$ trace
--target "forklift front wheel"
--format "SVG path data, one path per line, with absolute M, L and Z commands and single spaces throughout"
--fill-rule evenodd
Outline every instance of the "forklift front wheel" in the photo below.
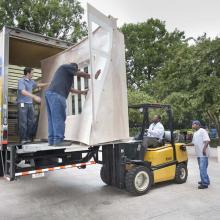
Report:
M 149 168 L 142 166 L 137 166 L 130 170 L 126 173 L 125 182 L 126 187 L 127 191 L 135 195 L 142 195 L 149 191 L 150 187 L 151 189 L 152 181 L 153 181 L 152 174 Z
M 108 185 L 111 185 L 110 175 L 108 174 L 107 169 L 105 165 L 104 164 L 101 168 L 100 172 L 100 176 L 103 182 Z
M 188 174 L 187 165 L 185 163 L 181 163 L 177 165 L 176 170 L 175 181 L 177 184 L 181 184 L 186 182 Z

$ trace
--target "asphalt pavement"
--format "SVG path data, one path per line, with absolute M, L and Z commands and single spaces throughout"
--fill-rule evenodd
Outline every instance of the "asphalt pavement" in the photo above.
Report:
M 76 168 L 56 171 L 48 173 L 43 178 L 33 179 L 29 176 L 20 178 L 14 182 L 9 182 L 0 177 L 0 220 L 61 220 L 63 219 L 80 220 L 142 220 L 151 219 L 156 220 L 169 219 L 196 219 L 203 220 L 220 219 L 220 163 L 217 162 L 217 158 L 210 158 L 208 171 L 212 183 L 208 189 L 201 190 L 197 189 L 199 177 L 198 167 L 195 155 L 190 154 L 188 166 L 189 172 L 187 183 L 179 185 L 171 182 L 157 184 L 145 195 L 136 197 L 131 195 L 127 192 L 110 186 L 106 186 L 101 180 L 99 175 L 100 165 L 88 166 L 86 169 L 80 170 Z

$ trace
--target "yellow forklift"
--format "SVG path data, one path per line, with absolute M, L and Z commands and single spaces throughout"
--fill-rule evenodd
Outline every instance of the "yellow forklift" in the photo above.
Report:
M 187 165 L 188 158 L 186 149 L 184 145 L 180 143 L 175 143 L 173 131 L 173 120 L 171 107 L 170 105 L 154 104 L 142 104 L 130 106 L 130 109 L 137 110 L 142 116 L 142 120 L 141 124 L 137 124 L 133 123 L 133 127 L 140 127 L 140 134 L 131 141 L 112 144 L 107 147 L 102 147 L 102 161 L 103 165 L 101 169 L 100 174 L 102 181 L 108 185 L 112 185 L 120 188 L 124 188 L 131 193 L 137 195 L 142 195 L 148 192 L 153 184 L 165 181 L 169 181 L 172 180 L 179 184 L 186 182 L 188 174 Z M 164 135 L 163 143 L 158 143 L 158 146 L 146 146 L 145 141 L 146 130 L 149 126 L 149 110 L 152 110 L 161 109 L 167 113 L 168 119 L 167 123 L 169 128 L 168 135 Z

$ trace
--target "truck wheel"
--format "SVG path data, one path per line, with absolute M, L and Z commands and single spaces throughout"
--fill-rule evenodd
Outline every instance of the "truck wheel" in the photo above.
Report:
M 2 165 L 0 164 L 0 173 L 0 177 L 3 177 L 4 176 L 3 169 Z M 0 158 L 0 162 L 1 164 L 2 163 L 1 160 Z
M 2 163 L 5 161 L 2 161 L 2 158 L 0 153 L 0 177 L 3 177 L 4 175 Z M 3 155 L 3 152 L 2 153 Z
M 188 173 L 187 165 L 183 163 L 179 163 L 181 164 L 177 164 L 176 168 L 175 181 L 178 185 L 179 184 L 185 183 L 187 179 Z
M 137 166 L 130 170 L 126 173 L 125 182 L 126 187 L 127 191 L 135 195 L 142 195 L 146 193 L 150 189 L 153 182 L 153 179 L 152 174 L 149 168 L 142 166 Z
M 108 175 L 106 166 L 102 166 L 100 172 L 100 176 L 103 182 L 108 185 L 111 185 L 111 180 L 109 175 Z

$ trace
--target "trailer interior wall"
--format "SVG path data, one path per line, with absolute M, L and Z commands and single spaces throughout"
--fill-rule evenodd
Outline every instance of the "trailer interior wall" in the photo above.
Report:
M 18 119 L 16 99 L 17 97 L 17 90 L 18 80 L 24 76 L 23 71 L 24 67 L 32 67 L 34 70 L 33 79 L 37 81 L 41 80 L 42 76 L 41 71 L 41 60 L 63 51 L 66 47 L 61 47 L 58 40 L 55 40 L 58 42 L 57 45 L 52 42 L 48 42 L 48 40 L 43 36 L 33 34 L 29 32 L 16 31 L 13 28 L 11 33 L 9 30 L 9 51 L 8 82 L 8 142 L 15 142 L 19 141 L 18 136 Z M 35 104 L 36 121 L 39 113 L 39 105 Z M 36 89 L 34 92 L 35 94 L 42 95 L 40 91 Z

